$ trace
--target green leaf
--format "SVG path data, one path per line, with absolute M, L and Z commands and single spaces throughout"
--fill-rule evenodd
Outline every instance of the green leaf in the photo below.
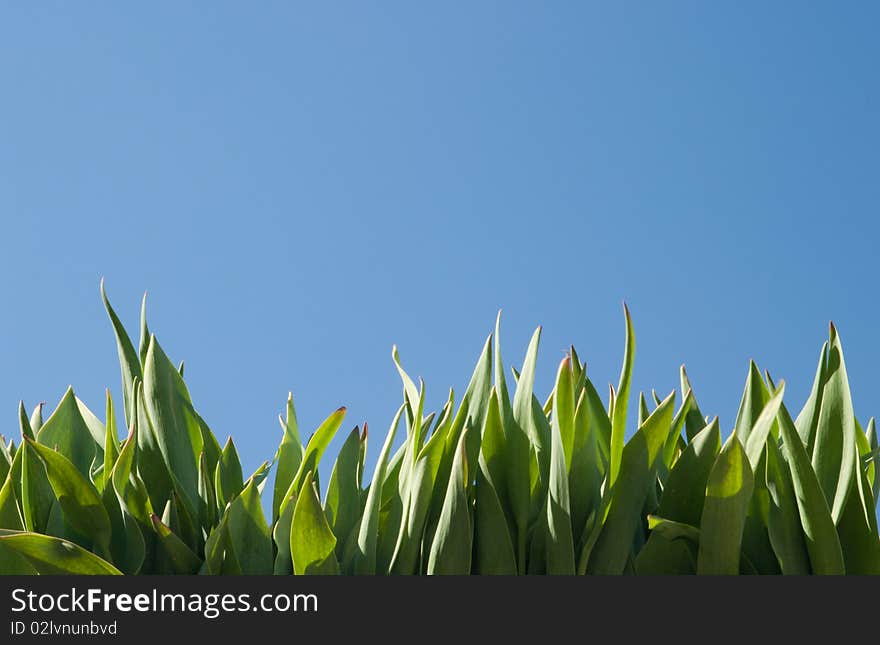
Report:
M 643 519 L 641 515 L 649 485 L 654 485 L 656 462 L 671 429 L 675 395 L 673 391 L 654 411 L 623 449 L 619 479 L 607 494 L 600 513 L 604 520 L 597 523 L 593 537 L 585 543 L 579 561 L 579 570 L 595 574 L 621 574 L 625 568 L 636 532 L 641 528 Z
M 537 357 L 542 329 L 538 327 L 532 335 L 524 360 L 513 401 L 513 422 L 509 427 L 502 407 L 502 418 L 511 448 L 511 457 L 517 462 L 511 465 L 510 470 L 520 472 L 524 458 L 529 465 L 530 479 L 529 483 L 530 495 L 530 507 L 532 499 L 540 499 L 540 505 L 543 506 L 547 482 L 541 480 L 541 473 L 549 473 L 549 457 L 550 445 L 549 428 L 545 429 L 539 425 L 535 413 L 534 385 Z M 526 445 L 518 435 L 517 429 L 528 437 L 528 443 L 535 456 L 533 459 L 526 450 Z M 518 496 L 522 494 L 521 484 L 520 490 L 510 491 L 516 509 L 521 503 Z M 542 410 L 539 417 L 544 418 Z M 537 408 L 542 408 L 538 403 Z
M 49 481 L 43 464 L 26 440 L 19 449 L 20 461 L 14 464 L 11 470 L 13 477 L 20 476 L 20 489 L 16 491 L 19 496 L 24 524 L 24 529 L 29 531 L 45 533 L 55 495 Z
M 47 476 L 63 511 L 65 521 L 71 528 L 90 540 L 103 553 L 108 553 L 111 531 L 110 521 L 106 510 L 97 491 L 89 480 L 82 476 L 73 463 L 58 452 L 32 441 L 28 440 L 26 445 L 33 448 L 45 464 Z
M 871 485 L 875 508 L 880 497 L 880 472 L 877 468 L 877 455 L 880 454 L 880 445 L 878 445 L 878 435 L 875 420 L 873 416 L 869 421 L 866 433 L 866 437 L 868 444 L 870 450 L 874 456 L 869 465 L 867 471 Z
M 856 454 L 854 414 L 841 343 L 835 328 L 831 324 L 827 369 L 812 460 L 813 467 L 831 509 L 832 518 L 838 523 L 853 481 L 853 470 L 856 464 Z
M 481 450 L 478 461 L 485 477 L 493 487 L 510 525 L 511 539 L 516 539 L 516 522 L 510 509 L 510 505 L 506 492 L 506 439 L 501 418 L 501 407 L 497 388 L 493 387 L 489 401 L 481 438 Z
M 515 575 L 517 571 L 517 561 L 507 521 L 495 487 L 489 474 L 490 470 L 483 452 L 479 459 L 479 468 L 476 475 L 474 518 L 474 573 L 485 575 Z M 490 407 L 489 418 L 493 414 Z M 487 427 L 489 422 L 487 416 Z
M 138 350 L 138 355 L 141 365 L 146 364 L 146 357 L 149 347 L 151 336 L 148 328 L 146 314 L 146 308 L 147 294 L 145 291 L 141 301 L 140 320 L 140 334 Z
M 447 432 L 436 432 L 420 452 L 413 466 L 409 481 L 404 519 L 398 532 L 398 537 L 391 563 L 390 572 L 396 574 L 415 574 L 417 570 L 422 547 L 422 539 L 431 506 L 432 494 L 441 494 L 437 480 L 437 476 L 445 451 Z
M 380 504 L 388 463 L 388 459 L 401 417 L 406 407 L 402 405 L 398 410 L 393 420 L 376 464 L 360 524 L 357 541 L 352 543 L 354 551 L 347 560 L 351 562 L 351 568 L 354 573 L 371 575 L 376 573 L 376 563 Z
M 671 431 L 664 446 L 663 455 L 663 464 L 667 471 L 672 468 L 676 460 L 683 450 L 685 442 L 682 436 L 682 429 L 686 428 L 687 417 L 696 404 L 692 390 L 688 390 L 685 394 L 681 406 L 673 418 Z M 698 432 L 688 436 L 688 441 L 692 441 Z
M 710 473 L 721 448 L 720 428 L 717 416 L 713 421 L 697 434 L 687 446 L 670 472 L 665 484 L 657 515 L 672 520 L 699 527 L 702 516 L 706 487 Z
M 541 342 L 541 326 L 534 330 L 528 347 L 519 379 L 516 384 L 516 392 L 513 398 L 513 415 L 516 422 L 529 438 L 532 448 L 537 455 L 539 465 L 546 461 L 549 468 L 550 437 L 543 436 L 535 423 L 534 408 L 533 404 L 535 380 L 535 370 L 538 359 L 538 348 Z M 496 347 L 496 354 L 500 353 L 500 347 Z M 542 466 L 541 472 L 545 471 Z
M 402 367 L 400 360 L 397 345 L 392 345 L 392 359 L 403 382 L 405 398 L 406 396 L 414 406 L 420 397 L 419 389 Z
M 165 460 L 159 447 L 154 426 L 147 412 L 143 383 L 137 380 L 134 388 L 136 404 L 133 410 L 133 414 L 137 420 L 138 427 L 137 438 L 137 474 L 143 482 L 153 508 L 158 509 L 163 508 L 172 493 L 173 484 Z
M 308 471 L 316 472 L 321 458 L 341 425 L 346 413 L 346 407 L 340 407 L 321 424 L 310 439 L 306 447 L 302 461 L 288 491 L 288 497 L 292 494 L 298 493 Z M 285 502 L 281 503 L 281 512 L 284 510 Z
M 462 403 L 467 402 L 467 411 L 468 423 L 475 428 L 482 428 L 485 422 L 492 383 L 492 358 L 491 343 L 492 339 L 491 334 L 485 342 L 465 392 Z M 480 432 L 473 432 L 468 435 L 467 456 L 471 463 L 476 463 L 480 449 Z
M 756 469 L 763 453 L 771 429 L 775 421 L 784 395 L 785 383 L 780 381 L 778 389 L 766 403 L 750 428 L 748 438 L 744 440 L 746 453 L 752 470 Z
M 5 479 L 11 467 L 11 464 L 14 458 L 10 453 L 9 447 L 4 437 L 0 434 L 0 479 Z
M 827 366 L 829 345 L 826 340 L 822 347 L 817 368 L 809 398 L 795 421 L 795 426 L 802 441 L 806 447 L 809 455 L 813 455 L 824 389 L 827 378 L 826 372 Z
M 195 552 L 201 552 L 203 545 L 203 536 L 197 524 L 197 519 L 190 516 L 187 510 L 180 500 L 179 496 L 175 492 L 167 503 L 161 518 L 163 522 Z
M 241 463 L 237 450 L 231 437 L 229 437 L 223 449 L 215 470 L 214 483 L 214 488 L 218 506 L 222 510 L 228 502 L 235 498 L 244 488 L 244 482 Z
M 811 571 L 809 554 L 801 525 L 796 495 L 789 470 L 775 439 L 767 440 L 767 488 L 770 495 L 767 524 L 768 534 L 773 550 L 777 557 L 781 572 L 786 575 L 808 575 Z
M 199 487 L 198 491 L 200 500 L 200 515 L 199 520 L 203 528 L 213 527 L 216 523 L 219 509 L 217 499 L 205 453 L 200 454 L 198 474 L 199 476 Z
M 584 538 L 583 531 L 590 513 L 597 511 L 601 498 L 601 488 L 604 477 L 604 470 L 599 451 L 596 428 L 599 424 L 589 400 L 587 389 L 583 387 L 576 406 L 574 423 L 575 427 L 575 438 L 569 480 L 571 519 L 576 548 L 582 547 Z M 608 420 L 603 410 L 601 414 L 607 424 Z
M 121 507 L 144 526 L 149 526 L 153 509 L 150 499 L 143 486 L 143 482 L 137 478 L 134 469 L 135 456 L 138 448 L 138 435 L 140 428 L 139 416 L 137 412 L 137 403 L 132 411 L 134 421 L 131 425 L 130 433 L 124 442 L 111 472 L 110 478 Z M 140 397 L 134 396 L 137 402 Z
M 636 347 L 635 336 L 629 309 L 624 302 L 624 310 L 626 326 L 626 340 L 623 364 L 615 398 L 615 404 L 612 409 L 609 478 L 609 487 L 614 485 L 621 467 L 622 454 L 624 449 L 628 402 Z
M 101 489 L 108 485 L 113 466 L 118 457 L 119 449 L 119 439 L 115 416 L 115 412 L 110 390 L 106 389 L 106 414 L 105 429 L 106 429 L 104 449 L 103 476 L 101 482 Z
M 737 575 L 740 570 L 740 554 L 745 521 L 754 484 L 752 471 L 745 451 L 735 431 L 722 448 L 709 475 L 700 527 L 701 536 L 697 562 L 697 573 L 704 575 Z
M 672 520 L 656 515 L 649 515 L 647 518 L 649 529 L 668 540 L 684 539 L 698 545 L 700 541 L 701 535 L 700 529 L 687 523 Z
M 769 398 L 769 394 L 761 376 L 760 371 L 754 361 L 750 361 L 749 370 L 743 395 L 737 415 L 735 426 L 735 431 L 744 445 L 747 441 L 751 430 Z
M 858 465 L 858 460 L 853 469 L 853 484 L 837 527 L 844 558 L 846 573 L 850 575 L 880 575 L 880 539 L 878 535 L 877 521 L 874 502 L 866 475 Z
M 670 540 L 653 531 L 646 544 L 636 557 L 635 566 L 637 575 L 684 575 L 696 573 L 696 563 L 694 554 L 695 548 L 688 540 L 682 539 Z
M 265 461 L 259 465 L 253 473 L 245 481 L 245 485 L 252 483 L 257 487 L 257 491 L 261 496 L 270 470 L 271 464 L 269 461 Z
M 130 339 L 125 329 L 111 305 L 105 291 L 103 277 L 100 286 L 101 295 L 104 305 L 113 327 L 116 339 L 122 380 L 124 409 L 125 413 L 126 424 L 130 425 L 132 421 L 132 412 L 133 382 L 135 378 L 143 381 L 143 373 L 140 360 Z
M 158 541 L 164 557 L 160 565 L 160 573 L 167 574 L 189 575 L 197 573 L 202 564 L 202 560 L 166 525 L 161 521 L 159 517 L 154 514 L 150 518 L 154 529 L 158 537 Z
M 66 540 L 34 533 L 0 530 L 0 545 L 11 550 L 24 557 L 40 574 L 49 575 L 121 575 L 121 572 L 112 565 L 94 554 Z
M 242 492 L 230 503 L 227 514 L 227 527 L 230 545 L 243 574 L 248 575 L 267 575 L 273 573 L 272 542 L 269 528 L 264 517 L 256 482 L 251 480 Z
M 91 465 L 96 466 L 102 463 L 103 457 L 103 444 L 105 437 L 105 428 L 104 424 L 88 407 L 85 403 L 76 397 L 76 404 L 85 425 L 92 437 L 95 445 L 96 453 L 96 458 Z
M 222 453 L 222 449 L 216 437 L 202 417 L 194 409 L 192 411 L 198 426 L 202 441 L 202 448 L 198 456 L 198 460 L 204 455 L 206 463 L 206 472 L 213 474 Z
M 101 498 L 111 523 L 111 532 L 110 553 L 112 557 L 112 562 L 125 574 L 137 574 L 145 562 L 146 554 L 146 543 L 137 521 L 128 511 L 124 503 L 116 494 L 108 475 L 108 483 L 101 494 Z
M 24 524 L 15 491 L 14 482 L 12 475 L 8 473 L 0 490 L 0 529 L 15 530 L 24 530 Z
M 82 415 L 72 388 L 68 388 L 57 408 L 47 420 L 36 435 L 36 441 L 41 444 L 57 451 L 69 460 L 85 478 L 89 477 L 91 464 L 96 455 L 97 446 L 87 425 Z
M 780 432 L 791 475 L 813 574 L 822 575 L 842 575 L 845 571 L 842 550 L 836 529 L 827 502 L 795 425 L 783 403 L 780 407 L 778 417 Z
M 147 352 L 144 367 L 143 393 L 146 412 L 152 424 L 152 430 L 174 488 L 190 517 L 198 517 L 198 474 L 197 459 L 203 448 L 201 430 L 191 404 L 189 394 L 181 377 L 156 340 L 152 335 Z
M 367 425 L 365 424 L 363 437 L 361 437 L 359 428 L 355 427 L 347 438 L 339 452 L 329 482 L 325 504 L 326 516 L 333 535 L 338 536 L 337 548 L 342 556 L 342 547 L 355 529 L 362 512 L 361 499 L 361 490 L 362 466 L 361 462 L 362 446 L 367 440 Z
M 637 425 L 640 426 L 649 415 L 650 411 L 647 404 L 647 400 L 645 399 L 644 392 L 640 392 L 638 399 L 638 414 Z
M 338 574 L 339 567 L 335 552 L 337 540 L 327 521 L 312 479 L 312 473 L 308 472 L 306 476 L 293 513 L 290 537 L 290 546 L 294 575 L 319 575 Z
M 231 544 L 228 526 L 228 511 L 206 541 L 205 548 L 205 561 L 200 572 L 215 575 L 241 575 L 242 571 Z M 293 508 L 289 511 L 292 515 Z M 289 551 L 289 544 L 286 550 Z
M 432 542 L 428 560 L 427 571 L 428 575 L 464 575 L 470 573 L 473 541 L 473 532 L 471 514 L 466 490 L 468 478 L 465 443 L 468 430 L 462 433 L 457 447 L 438 526 Z
M 300 439 L 292 392 L 288 396 L 286 407 L 286 420 L 279 415 L 279 421 L 283 432 L 281 441 L 275 457 L 276 470 L 272 511 L 273 522 L 277 521 L 281 505 L 302 461 L 304 450 Z
M 558 371 L 552 421 L 551 440 L 550 470 L 546 513 L 547 533 L 545 540 L 545 553 L 546 573 L 553 575 L 573 575 L 575 571 L 575 560 L 570 508 L 568 477 L 562 420 L 570 415 L 573 427 L 573 404 L 568 395 L 571 388 L 571 359 L 567 356 L 561 363 Z M 572 426 L 570 430 L 572 443 L 574 430 Z
M 610 439 L 612 430 L 610 417 L 602 402 L 601 397 L 588 377 L 585 382 L 585 386 L 586 400 L 590 414 L 590 422 L 592 430 L 595 434 L 601 462 L 606 470 L 610 461 Z
M 563 360 L 557 374 L 557 378 L 554 390 L 555 394 L 553 400 L 553 423 L 557 424 L 564 458 L 565 472 L 571 470 L 575 441 L 575 400 L 574 377 L 570 356 Z
M 700 410 L 691 384 L 684 365 L 680 366 L 680 380 L 683 399 L 690 402 L 688 409 L 685 415 L 685 424 L 684 422 L 685 433 L 688 441 L 692 441 L 695 436 L 705 427 L 706 423 L 705 417 Z
M 23 439 L 29 439 L 34 440 L 35 438 L 34 432 L 31 427 L 30 421 L 26 412 L 23 401 L 20 401 L 19 406 L 19 422 L 21 435 Z
M 527 401 L 530 410 L 537 352 L 540 339 L 540 326 L 532 335 L 523 366 L 528 372 L 524 380 L 522 373 L 517 381 L 513 407 L 510 401 L 504 374 L 500 336 L 500 311 L 496 320 L 495 337 L 495 387 L 499 409 L 499 418 L 504 435 L 505 447 L 503 454 L 504 469 L 505 473 L 518 473 L 514 476 L 500 478 L 497 482 L 499 497 L 509 503 L 511 519 L 516 531 L 514 542 L 516 550 L 518 573 L 526 573 L 526 554 L 530 499 L 530 479 L 523 475 L 531 470 L 530 441 L 527 428 L 521 426 L 517 418 L 531 413 L 524 409 Z M 521 410 L 515 414 L 514 407 Z
M 26 558 L 19 554 L 15 551 L 3 545 L 2 541 L 0 541 L 0 570 L 5 575 L 38 575 L 39 573 L 29 562 Z

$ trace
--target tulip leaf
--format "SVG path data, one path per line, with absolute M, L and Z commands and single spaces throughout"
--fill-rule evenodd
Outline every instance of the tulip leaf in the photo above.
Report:
M 735 431 L 722 448 L 709 474 L 700 526 L 700 543 L 697 561 L 697 574 L 712 575 L 737 575 L 740 571 L 740 555 L 744 526 L 754 484 L 752 471 L 745 451 Z
M 305 478 L 293 512 L 290 536 L 290 547 L 294 575 L 317 575 L 338 574 L 339 567 L 335 552 L 337 540 L 327 521 L 314 485 L 311 471 Z
M 110 519 L 98 493 L 91 482 L 80 473 L 72 462 L 58 452 L 29 440 L 25 446 L 33 448 L 44 463 L 49 482 L 61 506 L 65 521 L 73 530 L 91 539 L 96 547 L 103 553 L 108 553 L 111 533 Z
M 432 542 L 426 571 L 430 575 L 464 575 L 470 573 L 472 556 L 473 532 L 471 514 L 467 493 L 468 470 L 465 443 L 468 430 L 462 433 L 457 447 L 438 525 Z
M 96 555 L 69 541 L 54 537 L 34 533 L 0 530 L 0 545 L 24 557 L 37 572 L 46 575 L 121 575 L 120 571 L 111 564 Z

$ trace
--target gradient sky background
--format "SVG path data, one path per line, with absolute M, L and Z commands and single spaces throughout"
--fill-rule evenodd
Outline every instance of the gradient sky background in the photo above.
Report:
M 371 461 L 402 394 L 389 349 L 396 342 L 409 373 L 426 378 L 431 407 L 441 404 L 450 385 L 462 391 L 497 310 L 503 307 L 505 360 L 518 366 L 534 326 L 544 324 L 538 386 L 543 397 L 566 346 L 573 341 L 598 387 L 617 380 L 624 339 L 621 300 L 630 303 L 638 340 L 634 388 L 667 392 L 678 385 L 678 365 L 686 363 L 704 413 L 720 415 L 726 431 L 733 423 L 750 357 L 789 383 L 786 400 L 798 411 L 808 391 L 829 318 L 840 328 L 858 416 L 880 413 L 877 263 L 880 83 L 877 3 L 690 2 L 642 3 L 313 3 L 175 3 L 7 3 L 0 13 L 0 299 L 0 407 L 5 435 L 17 435 L 17 401 L 56 403 L 69 383 L 95 411 L 102 412 L 104 387 L 120 390 L 115 342 L 97 291 L 102 275 L 120 316 L 136 336 L 140 296 L 148 289 L 150 326 L 174 360 L 185 359 L 193 400 L 219 436 L 234 435 L 248 471 L 272 456 L 281 434 L 276 418 L 292 388 L 305 436 L 339 404 L 350 408 L 344 431 L 367 419 L 372 424 Z

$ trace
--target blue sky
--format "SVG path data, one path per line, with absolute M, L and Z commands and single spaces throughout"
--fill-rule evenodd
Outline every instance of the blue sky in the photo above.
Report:
M 401 396 L 389 349 L 397 342 L 407 369 L 427 380 L 430 404 L 440 405 L 450 385 L 462 390 L 499 307 L 504 309 L 503 340 L 508 364 L 519 364 L 532 328 L 544 324 L 538 386 L 544 394 L 566 346 L 574 342 L 598 386 L 617 379 L 623 347 L 622 299 L 631 305 L 638 341 L 634 387 L 667 392 L 678 384 L 677 366 L 686 363 L 703 410 L 731 428 L 750 357 L 788 383 L 788 405 L 801 408 L 830 318 L 841 330 L 858 416 L 877 414 L 877 257 L 880 132 L 876 26 L 880 13 L 875 3 L 497 3 L 205 3 L 157 2 L 139 6 L 96 2 L 7 4 L 0 20 L 0 231 L 0 401 L 6 434 L 17 434 L 16 405 L 44 400 L 54 406 L 69 383 L 96 412 L 103 409 L 103 388 L 120 389 L 115 343 L 97 291 L 101 275 L 124 322 L 135 332 L 141 293 L 148 289 L 150 325 L 174 360 L 185 359 L 194 402 L 221 438 L 233 433 L 248 470 L 272 455 L 281 433 L 275 418 L 292 388 L 306 435 L 339 404 L 349 406 L 345 430 L 367 418 L 373 428 L 372 459 Z

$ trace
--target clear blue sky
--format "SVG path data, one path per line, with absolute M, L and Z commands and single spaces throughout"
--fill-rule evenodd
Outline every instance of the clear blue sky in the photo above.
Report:
M 497 310 L 503 307 L 505 359 L 518 365 L 534 325 L 544 324 L 539 386 L 545 394 L 564 348 L 573 341 L 599 387 L 617 379 L 623 346 L 622 299 L 630 303 L 638 336 L 635 389 L 670 391 L 686 362 L 703 409 L 731 428 L 750 357 L 789 383 L 788 402 L 798 410 L 807 393 L 829 318 L 841 329 L 858 415 L 880 414 L 877 263 L 880 127 L 878 7 L 876 3 L 693 2 L 645 3 L 291 3 L 47 3 L 7 3 L 0 13 L 0 298 L 0 406 L 5 434 L 16 434 L 17 401 L 56 403 L 69 383 L 100 414 L 105 386 L 120 390 L 115 343 L 97 291 L 101 275 L 123 320 L 136 334 L 139 299 L 147 289 L 151 327 L 174 360 L 185 359 L 193 400 L 221 439 L 233 433 L 248 469 L 271 457 L 281 433 L 275 420 L 292 388 L 306 435 L 339 404 L 349 406 L 346 430 L 368 418 L 372 426 L 371 460 L 401 396 L 390 354 L 395 342 L 410 373 L 425 377 L 434 408 L 452 384 L 461 391 Z

